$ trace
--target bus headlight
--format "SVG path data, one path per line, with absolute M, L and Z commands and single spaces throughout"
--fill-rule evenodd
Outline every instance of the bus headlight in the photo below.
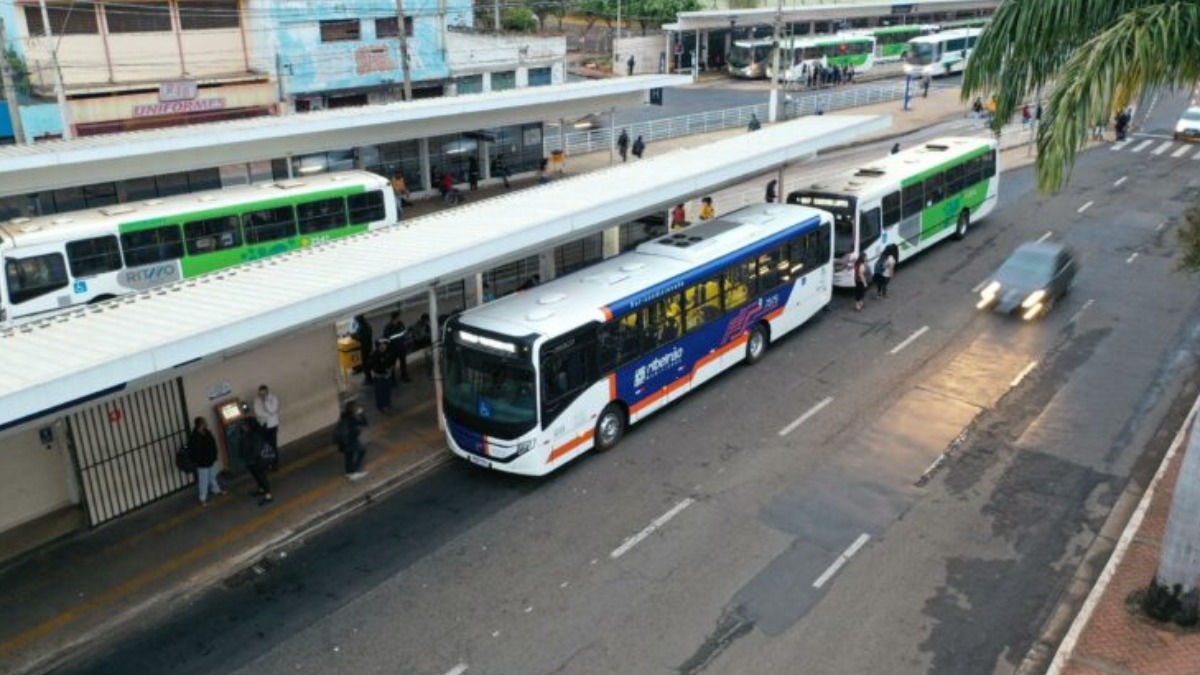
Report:
M 1046 295 L 1046 290 L 1040 289 L 1033 292 L 1022 302 L 1021 307 L 1027 309 L 1034 307 L 1036 305 L 1040 304 Z
M 520 456 L 528 452 L 533 449 L 534 445 L 534 439 L 518 442 L 516 449 L 516 455 Z

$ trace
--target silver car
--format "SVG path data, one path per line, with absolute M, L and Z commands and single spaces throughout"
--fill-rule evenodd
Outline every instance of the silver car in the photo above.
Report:
M 1021 245 L 1008 257 L 997 271 L 981 289 L 977 309 L 989 309 L 1006 314 L 1019 313 L 1026 320 L 1032 320 L 1045 314 L 1071 287 L 1078 267 L 1077 259 L 1073 251 L 1066 245 L 1052 242 L 1030 242 Z
M 1190 107 L 1183 114 L 1175 126 L 1174 137 L 1176 141 L 1200 141 L 1200 107 Z

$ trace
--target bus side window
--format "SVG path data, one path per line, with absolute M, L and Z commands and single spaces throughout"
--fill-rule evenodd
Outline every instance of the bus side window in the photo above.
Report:
M 897 191 L 884 196 L 882 201 L 883 213 L 883 227 L 894 227 L 901 219 L 901 193 Z
M 964 179 L 965 167 L 962 163 L 948 168 L 945 173 L 946 181 L 946 193 L 949 197 L 956 195 L 962 191 L 964 186 Z
M 983 156 L 982 165 L 982 170 L 983 178 L 988 179 L 993 178 L 996 173 L 996 151 L 993 149 Z
M 758 293 L 761 295 L 773 290 L 779 286 L 781 280 L 779 274 L 780 264 L 782 260 L 782 252 L 779 248 L 763 254 L 758 257 Z
M 93 238 L 67 242 L 66 247 L 67 256 L 72 276 L 77 277 L 88 277 L 118 270 L 122 268 L 122 261 L 117 237 L 112 234 Z
M 661 346 L 672 341 L 680 336 L 682 315 L 678 294 L 672 294 L 647 307 L 647 329 L 653 346 Z
M 374 190 L 367 192 L 349 196 L 348 200 L 349 222 L 353 225 L 362 225 L 385 220 L 386 214 L 383 191 Z
M 964 189 L 974 186 L 982 180 L 982 157 L 978 156 L 969 160 L 964 166 Z
M 905 219 L 916 216 L 919 216 L 924 207 L 924 192 L 922 183 L 917 183 L 903 188 L 903 207 L 902 214 Z
M 221 217 L 189 222 L 184 224 L 184 235 L 188 256 L 204 254 L 224 249 L 237 247 L 241 245 L 241 239 L 238 220 L 237 216 L 230 215 Z
M 596 325 L 592 325 L 563 337 L 546 346 L 541 359 L 541 369 L 543 376 L 544 405 L 547 419 L 551 419 L 570 403 L 578 393 L 596 380 L 599 374 L 596 366 L 597 340 Z
M 714 279 L 690 287 L 685 292 L 686 307 L 685 324 L 686 330 L 690 332 L 719 317 L 721 313 L 721 296 L 718 282 Z
M 623 365 L 641 353 L 640 343 L 643 332 L 640 319 L 641 315 L 637 310 L 624 316 L 609 322 L 601 328 L 600 337 L 600 356 L 599 373 L 605 373 L 610 372 L 619 366 Z
M 752 260 L 735 264 L 725 271 L 723 283 L 724 299 L 724 306 L 727 311 L 740 307 L 748 301 L 750 294 L 750 286 L 753 281 L 753 275 L 750 271 L 755 263 Z
M 296 228 L 295 218 L 292 206 L 283 206 L 274 208 L 243 214 L 242 219 L 245 243 L 250 244 L 257 244 L 291 237 L 295 236 Z
M 943 201 L 945 197 L 944 186 L 944 174 L 939 173 L 926 179 L 924 183 L 924 189 L 925 205 L 927 208 Z
M 121 234 L 120 237 L 125 265 L 131 267 L 151 264 L 183 257 L 184 249 L 180 227 L 176 224 L 161 227 Z
M 864 249 L 875 243 L 881 237 L 881 211 L 879 207 L 875 207 L 864 211 L 860 211 L 859 215 L 860 245 L 860 250 Z
M 808 263 L 809 259 L 808 247 L 810 238 L 813 232 L 796 238 L 790 241 L 787 245 L 787 256 L 789 264 L 789 268 L 786 273 L 787 279 L 792 280 L 804 275 L 811 270 Z
M 69 282 L 65 263 L 62 255 L 59 252 L 26 258 L 9 258 L 5 260 L 5 270 L 9 299 L 14 304 L 19 304 L 66 287 Z
M 311 234 L 347 226 L 346 201 L 340 197 L 333 198 L 302 203 L 298 204 L 296 208 L 300 234 Z

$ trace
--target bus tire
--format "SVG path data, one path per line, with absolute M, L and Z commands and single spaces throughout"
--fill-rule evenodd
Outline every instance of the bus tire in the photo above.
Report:
M 618 445 L 624 434 L 627 423 L 627 418 L 623 406 L 614 402 L 605 407 L 597 420 L 594 435 L 594 446 L 597 452 L 604 452 L 610 450 Z
M 954 238 L 958 240 L 964 239 L 968 231 L 970 224 L 970 215 L 969 210 L 963 208 L 958 217 Z
M 760 323 L 753 328 L 750 332 L 747 340 L 746 349 L 745 363 L 749 365 L 753 365 L 759 362 L 766 353 L 769 342 L 769 337 L 767 328 Z
M 116 296 L 111 294 L 106 294 L 95 297 L 89 300 L 87 304 L 90 305 L 108 301 L 116 298 Z

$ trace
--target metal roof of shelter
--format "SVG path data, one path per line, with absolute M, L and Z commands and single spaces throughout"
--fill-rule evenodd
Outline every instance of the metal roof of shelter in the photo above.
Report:
M 680 86 L 692 82 L 688 75 L 646 75 L 375 105 L 96 136 L 23 145 L 0 147 L 0 196 L 85 185 L 102 180 L 120 180 L 390 142 L 410 140 L 584 114 L 641 103 L 647 89 Z
M 430 287 L 585 235 L 679 201 L 685 195 L 703 194 L 807 158 L 816 152 L 890 126 L 890 116 L 812 116 L 700 146 L 565 179 L 407 221 L 391 227 L 242 265 L 231 269 L 65 313 L 0 333 L 0 427 L 55 407 L 233 349 L 399 299 Z
M 783 22 L 791 23 L 799 22 L 877 17 L 891 17 L 896 24 L 902 22 L 907 14 L 922 14 L 930 12 L 949 12 L 983 10 L 996 10 L 1001 0 L 922 0 L 921 2 L 899 3 L 889 1 L 856 3 L 783 6 L 782 11 Z M 676 23 L 665 25 L 664 29 L 676 31 L 690 31 L 728 28 L 732 19 L 737 26 L 770 25 L 775 21 L 776 8 L 771 6 L 749 9 L 709 10 L 679 13 Z

